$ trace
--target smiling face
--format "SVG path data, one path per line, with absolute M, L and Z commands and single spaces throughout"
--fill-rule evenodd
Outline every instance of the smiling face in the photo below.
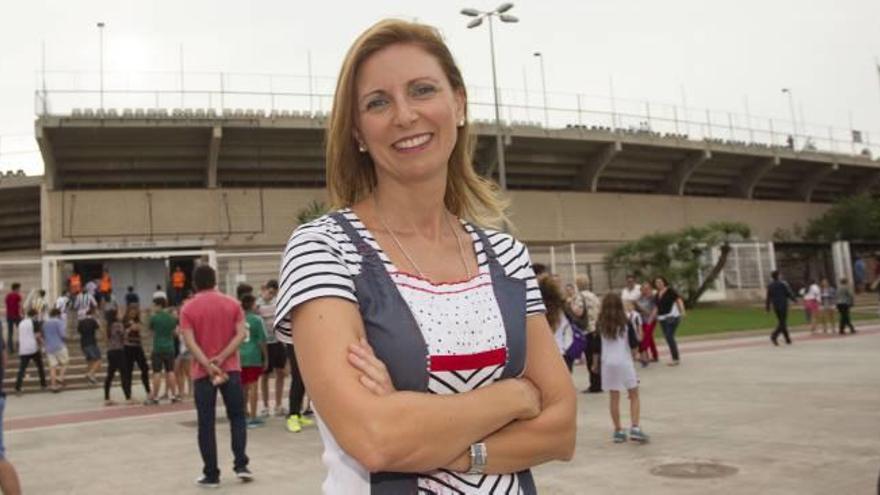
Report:
M 457 123 L 464 118 L 464 98 L 461 92 L 454 90 L 437 59 L 415 44 L 393 44 L 375 53 L 361 65 L 356 82 L 356 120 L 355 139 L 364 146 L 374 162 L 378 179 L 389 178 L 405 183 L 422 181 L 438 177 L 444 177 L 450 156 L 458 138 Z

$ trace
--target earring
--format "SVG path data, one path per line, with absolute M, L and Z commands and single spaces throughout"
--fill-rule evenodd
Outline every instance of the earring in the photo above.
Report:
M 464 127 L 465 123 L 465 119 L 463 118 L 458 122 L 458 126 L 459 128 Z
M 367 148 L 365 144 L 359 142 L 358 146 L 358 150 L 362 153 L 366 153 L 367 152 Z

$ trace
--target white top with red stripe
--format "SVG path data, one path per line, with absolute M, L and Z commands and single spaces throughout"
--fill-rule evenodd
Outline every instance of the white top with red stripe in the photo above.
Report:
M 345 216 L 379 255 L 400 293 L 412 312 L 427 345 L 430 393 L 447 394 L 464 392 L 489 385 L 500 377 L 507 360 L 506 333 L 492 284 L 488 261 L 481 243 L 472 226 L 464 221 L 464 227 L 472 236 L 479 267 L 478 274 L 471 279 L 452 283 L 434 284 L 418 276 L 400 271 L 393 265 L 370 233 L 351 210 L 343 210 Z M 288 244 L 281 272 L 281 291 L 276 318 L 276 329 L 282 342 L 289 338 L 289 312 L 293 307 L 315 297 L 340 297 L 357 300 L 351 277 L 360 272 L 360 259 L 347 237 L 328 216 L 298 228 Z M 418 475 L 419 493 L 447 493 L 466 494 L 521 493 L 515 474 L 499 475 L 470 475 L 439 470 Z M 369 473 L 340 447 L 319 417 L 320 432 L 325 446 L 323 460 L 329 471 L 322 490 L 326 493 L 369 494 Z M 507 276 L 526 280 L 527 291 L 527 315 L 544 311 L 526 247 L 506 234 L 488 231 L 487 235 Z

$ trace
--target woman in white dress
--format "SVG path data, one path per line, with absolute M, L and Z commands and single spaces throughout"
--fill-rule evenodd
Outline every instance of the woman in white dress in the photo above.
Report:
M 636 442 L 645 443 L 650 438 L 640 429 L 640 401 L 638 387 L 638 379 L 633 362 L 630 346 L 630 334 L 634 332 L 625 311 L 620 295 L 616 293 L 609 293 L 603 299 L 597 323 L 597 329 L 601 337 L 601 369 L 603 390 L 610 392 L 610 412 L 614 428 L 613 439 L 616 444 L 627 441 L 627 431 L 622 428 L 620 413 L 620 395 L 624 390 L 628 393 L 630 404 L 631 427 L 629 431 L 629 439 Z

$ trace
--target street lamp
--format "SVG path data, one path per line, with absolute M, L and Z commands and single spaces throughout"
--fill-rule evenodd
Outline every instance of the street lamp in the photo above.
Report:
M 793 128 L 792 141 L 792 148 L 795 149 L 797 148 L 796 142 L 797 134 L 797 124 L 794 106 L 792 90 L 789 88 L 782 88 L 781 92 L 787 94 L 790 110 L 790 114 Z
M 99 67 L 100 107 L 102 111 L 104 108 L 104 85 L 103 62 L 103 30 L 105 26 L 105 22 L 98 22 L 97 25 L 99 32 Z
M 540 62 L 541 75 L 543 96 L 544 115 L 545 125 L 545 129 L 549 128 L 548 108 L 547 99 L 546 81 L 545 77 L 544 60 L 543 56 L 541 52 L 534 52 L 535 57 L 539 58 Z
M 467 25 L 468 29 L 477 27 L 481 25 L 484 19 L 488 19 L 492 71 L 496 128 L 496 140 L 498 160 L 499 180 L 499 184 L 502 190 L 507 190 L 506 175 L 506 169 L 503 144 L 503 131 L 500 117 L 499 96 L 499 91 L 497 82 L 494 43 L 494 34 L 492 21 L 492 17 L 496 16 L 504 23 L 517 23 L 519 19 L 512 15 L 505 14 L 515 6 L 511 3 L 504 3 L 495 9 L 489 12 L 485 12 L 470 8 L 465 8 L 460 11 L 461 14 L 469 17 L 475 17 Z

